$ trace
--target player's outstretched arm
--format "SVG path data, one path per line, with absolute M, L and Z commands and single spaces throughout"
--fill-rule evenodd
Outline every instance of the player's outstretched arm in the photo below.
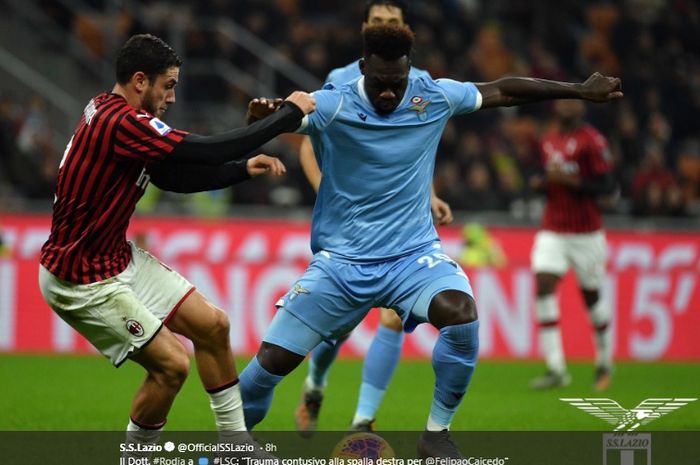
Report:
M 519 105 L 532 102 L 555 99 L 581 99 L 596 102 L 608 102 L 622 97 L 621 82 L 619 78 L 605 76 L 597 72 L 582 83 L 562 82 L 534 78 L 508 77 L 485 83 L 475 83 L 482 96 L 482 108 Z
M 168 160 L 162 163 L 151 165 L 148 170 L 152 183 L 157 187 L 163 190 L 180 193 L 190 193 L 221 189 L 234 185 L 251 178 L 264 174 L 280 176 L 286 172 L 286 167 L 278 158 L 260 154 L 249 159 L 230 162 L 222 165 L 213 166 L 179 163 Z
M 293 132 L 299 127 L 304 116 L 315 110 L 315 100 L 312 95 L 302 92 L 293 92 L 272 115 L 246 127 L 211 136 L 202 136 L 194 134 L 187 135 L 173 150 L 169 158 L 178 163 L 187 163 L 205 165 L 220 165 L 241 158 L 280 134 L 286 132 Z

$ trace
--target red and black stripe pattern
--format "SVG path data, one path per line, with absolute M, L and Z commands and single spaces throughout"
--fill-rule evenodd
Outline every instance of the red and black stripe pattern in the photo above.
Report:
M 600 175 L 611 171 L 612 165 L 606 140 L 596 129 L 589 125 L 585 125 L 567 133 L 551 131 L 541 139 L 541 152 L 542 162 L 545 167 L 555 167 L 566 172 L 579 174 L 583 178 Z M 547 230 L 563 233 L 588 233 L 602 229 L 602 220 L 598 200 L 595 196 L 583 194 L 572 188 L 561 185 L 550 184 L 547 189 L 547 198 L 542 227 Z
M 171 129 L 148 113 L 135 111 L 120 95 L 103 93 L 91 100 L 85 109 L 75 132 L 68 145 L 59 169 L 50 237 L 42 249 L 41 264 L 58 277 L 69 282 L 87 284 L 115 276 L 125 269 L 131 258 L 130 249 L 126 241 L 126 231 L 137 202 L 143 194 L 149 179 L 145 170 L 146 164 L 162 161 L 185 136 L 185 132 Z

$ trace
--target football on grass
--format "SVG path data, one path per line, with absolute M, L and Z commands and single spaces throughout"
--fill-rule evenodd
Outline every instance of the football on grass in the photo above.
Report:
M 377 434 L 365 432 L 359 432 L 345 436 L 334 448 L 331 454 L 331 457 L 348 459 L 363 458 L 379 459 L 380 458 L 391 458 L 395 457 L 395 453 L 387 441 Z

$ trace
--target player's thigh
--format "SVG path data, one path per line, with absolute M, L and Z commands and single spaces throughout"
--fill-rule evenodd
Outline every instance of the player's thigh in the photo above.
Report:
M 187 350 L 184 346 L 177 338 L 174 333 L 167 328 L 163 326 L 159 332 L 144 346 L 129 356 L 130 359 L 144 367 L 150 373 L 164 373 L 175 378 L 182 379 L 187 375 L 189 368 L 189 356 Z
M 201 293 L 195 291 L 187 295 L 185 299 L 167 322 L 167 327 L 175 333 L 180 334 L 193 341 L 205 341 L 208 339 L 214 339 L 217 335 L 224 334 L 228 338 L 229 324 L 229 320 L 227 314 L 207 300 Z
M 372 291 L 356 285 L 353 276 L 356 272 L 351 264 L 335 262 L 330 258 L 319 253 L 314 258 L 303 275 L 277 303 L 277 308 L 282 308 L 327 340 L 336 340 L 352 330 L 362 320 L 373 305 L 369 297 L 373 295 Z
M 598 290 L 602 285 L 605 273 L 605 266 L 607 255 L 607 244 L 605 235 L 601 230 L 593 233 L 587 234 L 572 235 L 569 241 L 567 250 L 580 286 L 583 290 Z
M 130 265 L 133 269 L 133 273 L 120 275 L 119 278 L 126 284 L 130 286 L 143 304 L 151 313 L 167 325 L 179 313 L 184 302 L 190 300 L 189 307 L 194 301 L 204 314 L 206 308 L 200 300 L 195 300 L 189 298 L 195 291 L 195 286 L 178 273 L 145 251 L 132 244 L 132 261 Z
M 531 253 L 531 266 L 534 273 L 548 274 L 562 276 L 567 272 L 569 265 L 566 253 L 566 245 L 563 235 L 550 231 L 542 230 L 537 232 Z
M 468 277 L 457 263 L 445 254 L 440 245 L 436 244 L 413 255 L 403 258 L 405 262 L 399 273 L 391 278 L 396 282 L 391 293 L 391 307 L 397 310 L 405 324 L 407 330 L 411 330 L 416 324 L 429 321 L 428 314 L 431 302 L 435 296 L 444 291 L 455 291 L 473 299 L 473 292 Z
M 44 268 L 40 266 L 40 289 L 49 306 L 67 323 L 87 339 L 97 350 L 110 359 L 115 366 L 121 365 L 129 356 L 148 344 L 162 328 L 162 322 L 146 308 L 129 286 L 119 279 L 121 275 L 105 280 L 85 285 L 66 282 L 56 277 Z M 128 267 L 123 273 L 129 274 L 134 271 Z
M 320 333 L 312 328 L 296 316 L 287 311 L 283 306 L 278 310 L 264 335 L 262 339 L 265 343 L 280 347 L 299 356 L 304 357 L 321 342 L 325 339 Z

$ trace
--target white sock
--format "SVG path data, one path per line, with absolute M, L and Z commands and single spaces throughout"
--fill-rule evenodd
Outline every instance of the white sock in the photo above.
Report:
M 555 372 L 560 373 L 566 372 L 566 367 L 559 325 L 559 308 L 554 294 L 550 294 L 536 299 L 536 309 L 538 321 L 540 326 L 539 330 L 540 348 L 545 360 L 548 369 Z
M 436 431 L 449 430 L 450 426 L 448 423 L 448 425 L 444 425 L 437 422 L 431 417 L 433 416 L 429 416 L 426 427 L 427 431 Z
M 220 432 L 237 431 L 246 431 L 246 430 L 239 384 L 237 382 L 235 385 L 214 393 L 209 393 L 210 401 L 210 405 L 214 415 L 217 428 Z
M 152 428 L 144 428 L 138 425 L 130 418 L 127 428 L 126 439 L 126 444 L 156 444 L 158 441 L 163 430 L 165 422 Z M 151 453 L 125 451 L 122 457 L 150 457 Z
M 612 367 L 612 333 L 611 314 L 610 307 L 600 297 L 597 302 L 588 310 L 593 327 L 596 350 L 596 366 L 610 368 Z

